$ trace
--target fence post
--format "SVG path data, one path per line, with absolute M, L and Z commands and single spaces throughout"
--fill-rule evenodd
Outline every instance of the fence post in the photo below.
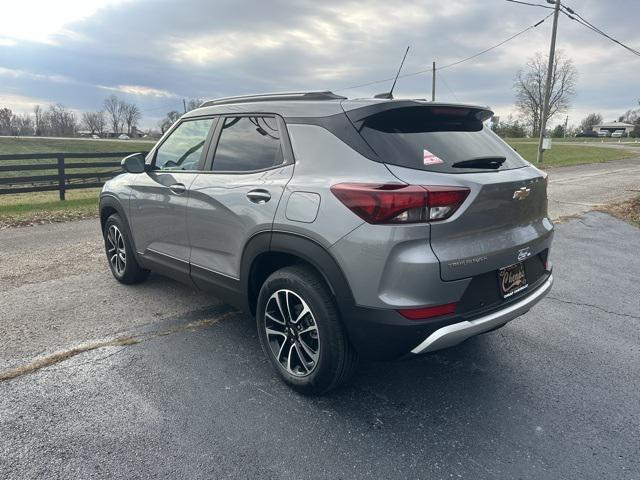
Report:
M 64 155 L 58 155 L 57 158 L 58 173 L 59 193 L 59 197 L 61 201 L 65 201 L 65 174 Z

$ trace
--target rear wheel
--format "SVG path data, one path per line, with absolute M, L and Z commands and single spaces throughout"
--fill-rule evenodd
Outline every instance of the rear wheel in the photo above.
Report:
M 106 220 L 103 234 L 105 242 L 105 250 L 111 271 L 114 277 L 120 282 L 126 284 L 133 284 L 143 282 L 148 276 L 150 271 L 140 267 L 134 255 L 131 241 L 128 237 L 122 220 L 118 214 L 113 214 Z
M 344 383 L 352 374 L 356 366 L 357 356 L 346 336 L 331 295 L 322 278 L 311 268 L 304 266 L 290 266 L 274 272 L 263 284 L 258 297 L 257 314 L 257 328 L 263 350 L 282 379 L 291 387 L 303 393 L 312 394 L 322 394 Z

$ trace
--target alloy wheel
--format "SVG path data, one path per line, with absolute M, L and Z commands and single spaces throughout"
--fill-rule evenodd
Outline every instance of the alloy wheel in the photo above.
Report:
M 285 289 L 281 289 L 273 293 L 267 302 L 265 310 L 264 326 L 268 343 L 272 353 L 283 368 L 292 375 L 299 377 L 307 376 L 313 372 L 318 363 L 320 348 L 320 338 L 316 322 L 313 313 L 302 297 L 293 291 Z
M 114 271 L 119 277 L 123 275 L 126 267 L 126 250 L 122 233 L 116 225 L 111 225 L 108 230 L 107 237 L 107 254 L 110 263 Z

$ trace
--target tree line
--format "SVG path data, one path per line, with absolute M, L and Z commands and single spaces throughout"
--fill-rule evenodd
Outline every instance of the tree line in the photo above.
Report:
M 6 107 L 0 109 L 0 135 L 23 136 L 53 136 L 68 137 L 75 136 L 79 130 L 85 130 L 94 135 L 102 136 L 109 131 L 114 137 L 124 133 L 131 136 L 135 133 L 143 114 L 135 103 L 128 103 L 115 95 L 111 95 L 104 100 L 103 108 L 97 111 L 84 112 L 78 117 L 76 113 L 61 104 L 50 105 L 46 110 L 39 105 L 34 106 L 32 113 L 19 114 Z

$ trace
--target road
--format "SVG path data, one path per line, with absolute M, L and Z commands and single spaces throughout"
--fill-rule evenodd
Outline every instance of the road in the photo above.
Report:
M 611 203 L 623 201 L 636 195 L 640 194 L 640 157 L 634 157 L 610 162 L 548 169 L 550 181 L 549 188 L 549 214 L 554 219 L 576 216 Z
M 558 226 L 553 252 L 556 281 L 552 294 L 529 313 L 504 328 L 440 353 L 404 363 L 363 364 L 352 384 L 328 397 L 312 399 L 293 394 L 275 378 L 261 352 L 251 320 L 204 294 L 192 292 L 162 277 L 152 276 L 149 283 L 132 289 L 113 282 L 99 256 L 74 257 L 59 271 L 55 260 L 74 254 L 61 224 L 50 228 L 51 263 L 34 276 L 18 272 L 25 284 L 6 284 L 7 250 L 24 254 L 31 263 L 37 241 L 3 236 L 3 282 L 0 357 L 6 366 L 31 361 L 34 356 L 106 336 L 136 338 L 134 345 L 101 347 L 0 384 L 0 478 L 429 478 L 636 479 L 640 477 L 640 361 L 640 283 L 639 230 L 604 214 L 594 213 Z M 90 228 L 84 221 L 66 225 L 66 230 Z

